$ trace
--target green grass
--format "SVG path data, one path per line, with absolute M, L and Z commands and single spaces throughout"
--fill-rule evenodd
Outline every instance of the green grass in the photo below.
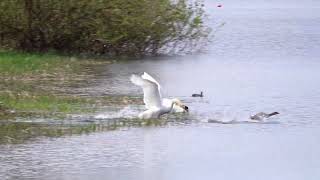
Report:
M 74 77 L 75 74 L 81 72 L 81 68 L 88 63 L 88 61 L 78 60 L 73 57 L 61 56 L 53 54 L 21 53 L 17 52 L 0 51 L 0 104 L 2 108 L 0 108 L 0 116 L 8 115 L 7 111 L 15 111 L 17 115 L 21 112 L 37 112 L 50 114 L 57 113 L 63 113 L 88 112 L 88 109 L 84 108 L 86 105 L 95 103 L 87 98 L 78 97 L 67 95 L 63 96 L 59 96 L 54 93 L 52 89 L 56 88 L 53 82 L 60 82 L 58 83 L 66 82 Z M 51 79 L 45 83 L 46 88 L 42 90 L 39 86 L 39 80 L 49 79 Z
M 83 111 L 83 107 L 89 104 L 95 103 L 94 101 L 89 99 L 77 97 L 60 96 L 52 95 L 33 95 L 29 96 L 14 94 L 15 95 L 9 94 L 0 94 L 0 101 L 6 109 L 11 109 L 19 112 L 24 111 L 43 113 L 71 113 Z M 89 111 L 88 108 L 85 112 Z
M 64 88 L 72 87 L 73 83 L 83 80 L 87 82 L 91 76 L 87 71 L 88 67 L 110 64 L 110 60 L 85 59 L 51 54 L 24 53 L 14 52 L 5 52 L 0 50 L 0 119 L 9 119 L 19 117 L 34 116 L 42 115 L 47 116 L 57 116 L 62 117 L 68 114 L 74 114 L 87 113 L 96 110 L 95 106 L 114 105 L 125 105 L 133 103 L 142 103 L 141 98 L 135 98 L 124 96 L 87 97 L 76 96 L 63 93 Z
M 0 50 L 0 74 L 15 75 L 35 74 L 40 73 L 51 72 L 57 68 L 61 68 L 65 71 L 71 69 L 70 65 L 72 64 L 70 60 L 70 58 L 60 56 L 52 54 L 36 54 L 12 52 L 1 52 Z M 73 63 L 74 66 L 78 63 Z

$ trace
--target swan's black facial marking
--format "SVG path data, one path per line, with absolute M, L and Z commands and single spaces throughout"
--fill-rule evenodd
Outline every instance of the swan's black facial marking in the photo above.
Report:
M 184 111 L 185 109 L 188 113 L 189 111 L 189 110 L 188 106 L 184 106 Z

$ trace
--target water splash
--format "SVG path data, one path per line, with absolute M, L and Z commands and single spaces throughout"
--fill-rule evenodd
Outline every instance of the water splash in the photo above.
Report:
M 127 106 L 119 110 L 115 111 L 108 111 L 98 114 L 93 117 L 96 119 L 109 119 L 122 118 L 131 119 L 136 118 L 140 111 L 138 110 L 140 109 L 136 107 L 138 106 Z
M 273 119 L 276 117 L 267 118 L 259 121 L 257 120 L 251 120 L 249 114 L 244 112 L 230 111 L 225 110 L 223 113 L 216 113 L 207 120 L 208 123 L 228 124 L 250 124 L 254 123 L 265 124 L 279 124 L 279 122 L 271 119 Z

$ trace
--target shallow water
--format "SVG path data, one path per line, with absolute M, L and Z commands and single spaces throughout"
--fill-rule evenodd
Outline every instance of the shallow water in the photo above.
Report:
M 99 128 L 110 125 L 110 121 L 120 124 L 134 119 L 135 115 L 144 109 L 142 105 L 103 107 L 100 112 L 86 116 L 74 116 L 58 123 L 72 125 L 76 124 L 97 125 L 84 131 L 65 133 L 69 136 L 39 136 L 23 143 L 0 145 L 0 179 L 155 179 L 267 179 L 292 179 L 319 179 L 320 175 L 320 60 L 320 4 L 315 1 L 298 2 L 280 1 L 243 1 L 238 4 L 230 0 L 223 3 L 223 8 L 215 8 L 215 2 L 208 1 L 207 11 L 215 16 L 211 19 L 213 28 L 226 23 L 216 31 L 213 45 L 207 48 L 207 54 L 181 57 L 170 57 L 130 61 L 122 61 L 109 65 L 95 67 L 94 75 L 89 85 L 74 87 L 72 93 L 89 96 L 102 96 L 107 94 L 136 96 L 141 95 L 141 90 L 128 82 L 130 74 L 146 71 L 155 76 L 162 86 L 164 96 L 178 97 L 190 107 L 190 114 L 165 116 L 161 121 L 145 122 L 141 124 L 119 125 L 114 128 Z M 210 119 L 217 119 L 223 122 L 233 120 L 241 122 L 247 120 L 249 115 L 261 111 L 268 112 L 277 111 L 281 114 L 271 119 L 266 123 L 242 123 L 230 124 L 206 123 Z M 204 91 L 205 98 L 191 98 L 190 94 Z M 35 124 L 39 120 L 32 120 Z

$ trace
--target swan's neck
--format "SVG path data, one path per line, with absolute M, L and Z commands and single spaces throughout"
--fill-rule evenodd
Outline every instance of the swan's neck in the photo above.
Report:
M 169 113 L 173 108 L 174 104 L 174 103 L 175 102 L 171 101 L 170 106 L 168 110 Z

